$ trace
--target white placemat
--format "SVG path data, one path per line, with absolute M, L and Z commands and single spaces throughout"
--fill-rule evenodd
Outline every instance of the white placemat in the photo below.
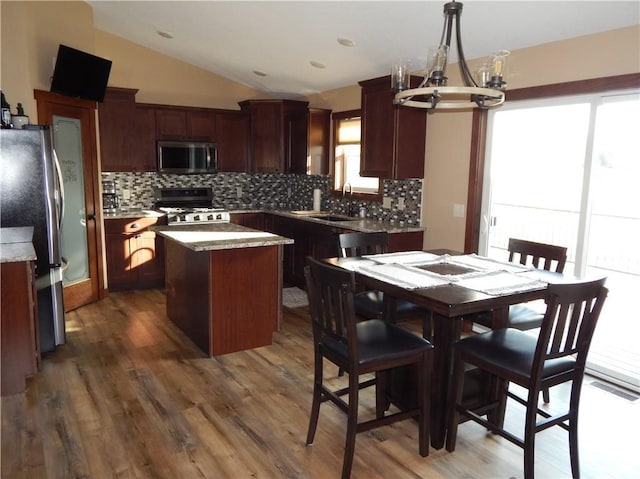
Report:
M 448 257 L 448 261 L 452 263 L 485 271 L 505 271 L 517 273 L 517 272 L 530 271 L 532 267 L 516 263 L 504 262 L 485 257 L 479 256 L 475 254 L 467 254 L 469 255 L 452 256 Z
M 394 263 L 398 264 L 419 263 L 424 263 L 439 258 L 439 256 L 435 254 L 422 251 L 405 251 L 403 252 L 386 253 L 374 255 L 364 255 L 362 256 L 378 263 L 385 264 Z
M 399 286 L 406 289 L 420 289 L 438 286 L 450 283 L 438 275 L 423 270 L 400 264 L 377 264 L 359 268 L 358 272 L 364 275 Z
M 457 282 L 456 284 L 470 289 L 492 295 L 500 295 L 545 288 L 547 283 L 530 278 L 524 275 L 503 271 L 492 271 L 484 275 L 466 279 Z

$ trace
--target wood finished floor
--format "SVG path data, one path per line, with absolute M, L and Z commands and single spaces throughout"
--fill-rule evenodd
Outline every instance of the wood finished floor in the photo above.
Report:
M 27 393 L 2 399 L 1 477 L 14 479 L 127 478 L 338 478 L 341 472 L 346 417 L 332 405 L 323 404 L 314 445 L 304 446 L 310 406 L 312 382 L 312 354 L 306 309 L 285 310 L 282 332 L 275 333 L 273 346 L 208 359 L 166 319 L 163 292 L 153 291 L 113 293 L 104 300 L 67 314 L 68 344 L 44 359 L 41 373 L 29 380 Z M 416 424 L 409 421 L 358 435 L 352 477 L 371 479 L 432 478 L 522 478 L 522 450 L 470 423 L 460 425 L 456 452 L 431 449 L 429 458 L 418 456 Z M 636 478 L 640 473 L 637 432 L 639 424 L 638 404 L 590 385 L 592 378 L 585 380 L 580 427 L 582 478 Z M 537 435 L 536 478 L 571 478 L 566 433 L 557 427 Z M 363 393 L 361 415 L 374 412 L 373 393 Z M 552 390 L 551 407 L 564 403 L 566 392 Z M 521 412 L 509 407 L 507 421 L 517 424 Z M 335 379 L 336 369 L 327 365 L 325 374 Z

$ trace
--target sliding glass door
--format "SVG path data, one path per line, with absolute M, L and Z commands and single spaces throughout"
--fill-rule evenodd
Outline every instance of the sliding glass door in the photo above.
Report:
M 490 113 L 485 188 L 483 195 L 483 224 L 479 252 L 505 260 L 508 238 L 514 237 L 567 246 L 569 258 L 565 272 L 582 275 L 606 275 L 610 294 L 598 326 L 590 354 L 590 369 L 630 388 L 640 391 L 640 354 L 636 353 L 635 339 L 640 331 L 639 318 L 633 307 L 635 297 L 640 291 L 640 143 L 640 95 L 636 92 L 619 92 L 606 95 L 514 102 Z

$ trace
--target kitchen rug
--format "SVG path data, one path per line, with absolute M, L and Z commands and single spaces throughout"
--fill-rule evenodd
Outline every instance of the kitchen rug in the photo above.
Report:
M 287 288 L 283 288 L 283 306 L 290 308 L 296 308 L 306 306 L 308 305 L 308 300 L 307 295 L 305 291 L 296 287 L 289 287 Z

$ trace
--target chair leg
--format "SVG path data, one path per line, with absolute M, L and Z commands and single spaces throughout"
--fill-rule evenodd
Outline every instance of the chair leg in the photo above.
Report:
M 464 363 L 460 357 L 456 353 L 454 360 L 451 383 L 451 389 L 449 397 L 449 422 L 447 430 L 446 445 L 446 450 L 452 453 L 455 449 L 457 434 L 458 424 L 460 420 L 460 414 L 458 411 L 458 405 L 461 404 L 464 381 Z
M 573 380 L 570 403 L 570 408 L 572 414 L 568 421 L 569 429 L 569 439 L 570 461 L 573 479 L 579 479 L 580 475 L 578 437 L 578 415 L 580 398 L 580 394 L 582 382 L 582 377 Z
M 422 457 L 428 456 L 429 452 L 429 447 L 430 437 L 429 433 L 430 423 L 430 368 L 427 353 L 424 353 L 420 366 L 418 369 L 419 379 L 418 383 L 419 391 L 420 410 L 419 425 L 419 452 Z
M 527 408 L 525 420 L 524 439 L 524 479 L 534 479 L 534 469 L 535 441 L 537 414 L 539 391 L 532 392 L 530 389 L 527 404 Z
M 342 479 L 348 479 L 350 478 L 354 454 L 358 422 L 359 382 L 358 374 L 349 374 L 349 381 L 348 415 L 344 457 L 343 462 L 342 475 Z
M 379 419 L 384 418 L 385 412 L 388 408 L 387 403 L 387 396 L 386 391 L 387 379 L 389 374 L 388 371 L 379 371 L 375 373 L 376 385 L 375 383 L 376 403 L 376 418 Z
M 314 361 L 314 384 L 312 404 L 311 412 L 306 443 L 307 445 L 311 445 L 313 442 L 316 430 L 321 402 L 323 378 L 323 360 L 319 353 L 316 353 Z
M 549 390 L 547 387 L 546 389 L 543 389 L 542 393 L 543 397 L 543 401 L 546 405 L 547 404 L 550 402 L 550 397 Z

